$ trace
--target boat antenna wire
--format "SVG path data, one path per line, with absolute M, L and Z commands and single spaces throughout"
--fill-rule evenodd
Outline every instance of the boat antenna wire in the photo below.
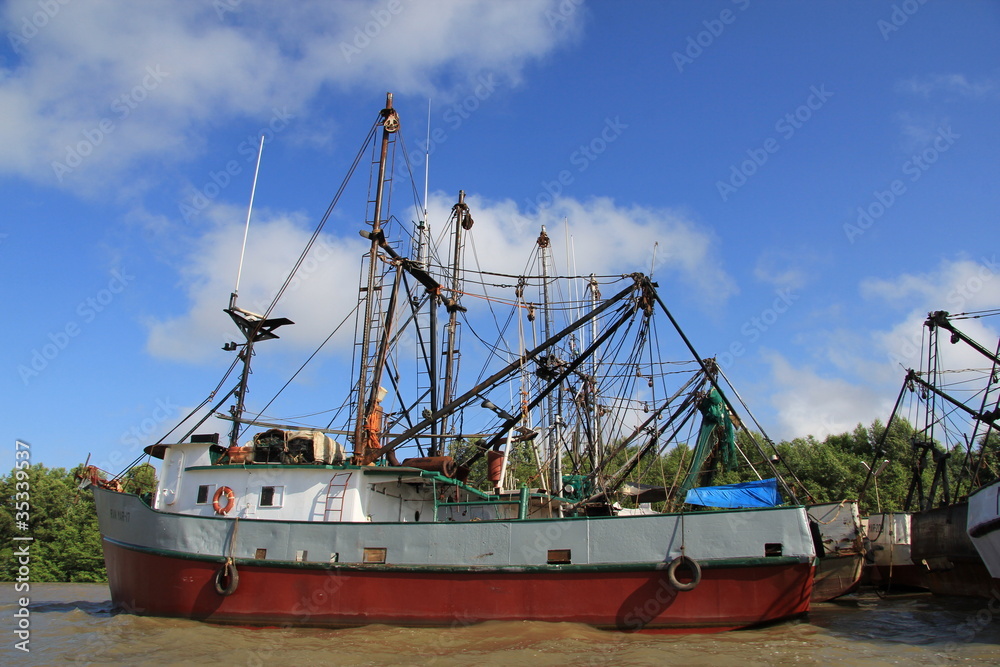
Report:
M 232 294 L 230 307 L 234 308 L 238 292 L 244 261 L 252 210 L 264 144 L 264 135 L 261 135 L 258 153 L 250 197 L 242 245 L 240 258 L 235 286 L 234 290 Z
M 323 215 L 317 226 L 299 257 L 262 317 L 253 333 L 254 335 L 258 333 L 284 293 L 307 256 L 344 192 L 355 171 L 365 154 L 369 144 L 374 138 L 382 117 L 380 113 L 370 130 L 345 177 Z
M 216 387 L 203 401 L 180 420 L 152 446 L 162 444 L 177 428 L 183 424 L 213 399 L 236 367 L 240 357 L 236 357 Z M 193 426 L 187 432 L 180 440 L 184 440 L 206 421 L 237 390 L 238 386 L 234 386 L 216 405 L 213 409 L 209 410 L 203 418 Z M 113 479 L 120 479 L 144 459 L 150 457 L 145 452 L 122 469 Z
M 368 146 L 373 139 L 382 119 L 381 111 L 359 149 L 352 164 L 310 238 L 282 285 L 276 293 L 265 312 L 257 322 L 255 327 L 248 335 L 248 340 L 254 340 L 267 323 L 270 315 L 292 281 L 295 275 L 307 256 L 344 192 L 356 169 L 366 152 Z M 237 438 L 249 427 L 247 425 L 233 437 Z

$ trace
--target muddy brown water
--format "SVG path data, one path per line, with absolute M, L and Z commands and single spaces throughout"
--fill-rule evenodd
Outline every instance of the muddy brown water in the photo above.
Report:
M 713 634 L 655 635 L 606 632 L 575 624 L 521 623 L 490 623 L 449 629 L 418 629 L 377 626 L 340 630 L 300 628 L 291 629 L 220 626 L 188 620 L 141 617 L 114 611 L 107 586 L 96 584 L 32 584 L 29 594 L 30 653 L 16 649 L 19 598 L 26 596 L 9 584 L 0 584 L 0 665 L 118 664 L 133 665 L 463 665 L 742 665 L 1000 665 L 1000 600 L 953 598 L 919 594 L 880 596 L 869 589 L 834 602 L 817 604 L 806 618 L 755 629 Z

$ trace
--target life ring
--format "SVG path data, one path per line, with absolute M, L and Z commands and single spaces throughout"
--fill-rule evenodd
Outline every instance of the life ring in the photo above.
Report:
M 688 591 L 692 590 L 700 583 L 701 577 L 701 567 L 697 561 L 689 557 L 683 555 L 674 559 L 669 565 L 667 569 L 667 578 L 672 587 L 679 591 Z M 680 582 L 676 575 L 677 570 L 682 564 L 686 564 L 692 572 L 692 577 L 691 581 L 684 583 Z
M 227 558 L 224 564 L 217 572 L 214 578 L 215 591 L 222 596 L 228 596 L 235 592 L 239 583 L 239 576 L 235 564 L 231 558 Z
M 221 486 L 216 491 L 213 498 L 213 507 L 217 514 L 224 515 L 228 513 L 232 509 L 235 504 L 235 495 L 232 489 L 226 486 Z M 226 505 L 220 505 L 220 500 L 224 495 L 226 498 Z

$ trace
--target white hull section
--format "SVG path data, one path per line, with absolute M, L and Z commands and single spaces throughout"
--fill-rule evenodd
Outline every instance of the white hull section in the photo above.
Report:
M 983 487 L 969 497 L 969 507 L 967 527 L 970 536 L 975 546 L 993 579 L 1000 580 L 1000 479 L 991 484 Z

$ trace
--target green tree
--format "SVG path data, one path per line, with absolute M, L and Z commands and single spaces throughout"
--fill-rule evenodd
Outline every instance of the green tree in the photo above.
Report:
M 79 489 L 74 474 L 83 468 L 78 466 L 73 472 L 37 464 L 0 478 L 0 541 L 0 577 L 10 580 L 15 579 L 20 563 L 14 553 L 15 548 L 29 543 L 31 582 L 82 582 L 105 581 L 106 577 L 93 498 L 90 493 Z M 18 502 L 28 502 L 28 519 L 23 525 L 17 521 Z M 31 536 L 32 542 L 14 541 L 15 536 Z M 25 473 L 18 479 L 18 472 Z

